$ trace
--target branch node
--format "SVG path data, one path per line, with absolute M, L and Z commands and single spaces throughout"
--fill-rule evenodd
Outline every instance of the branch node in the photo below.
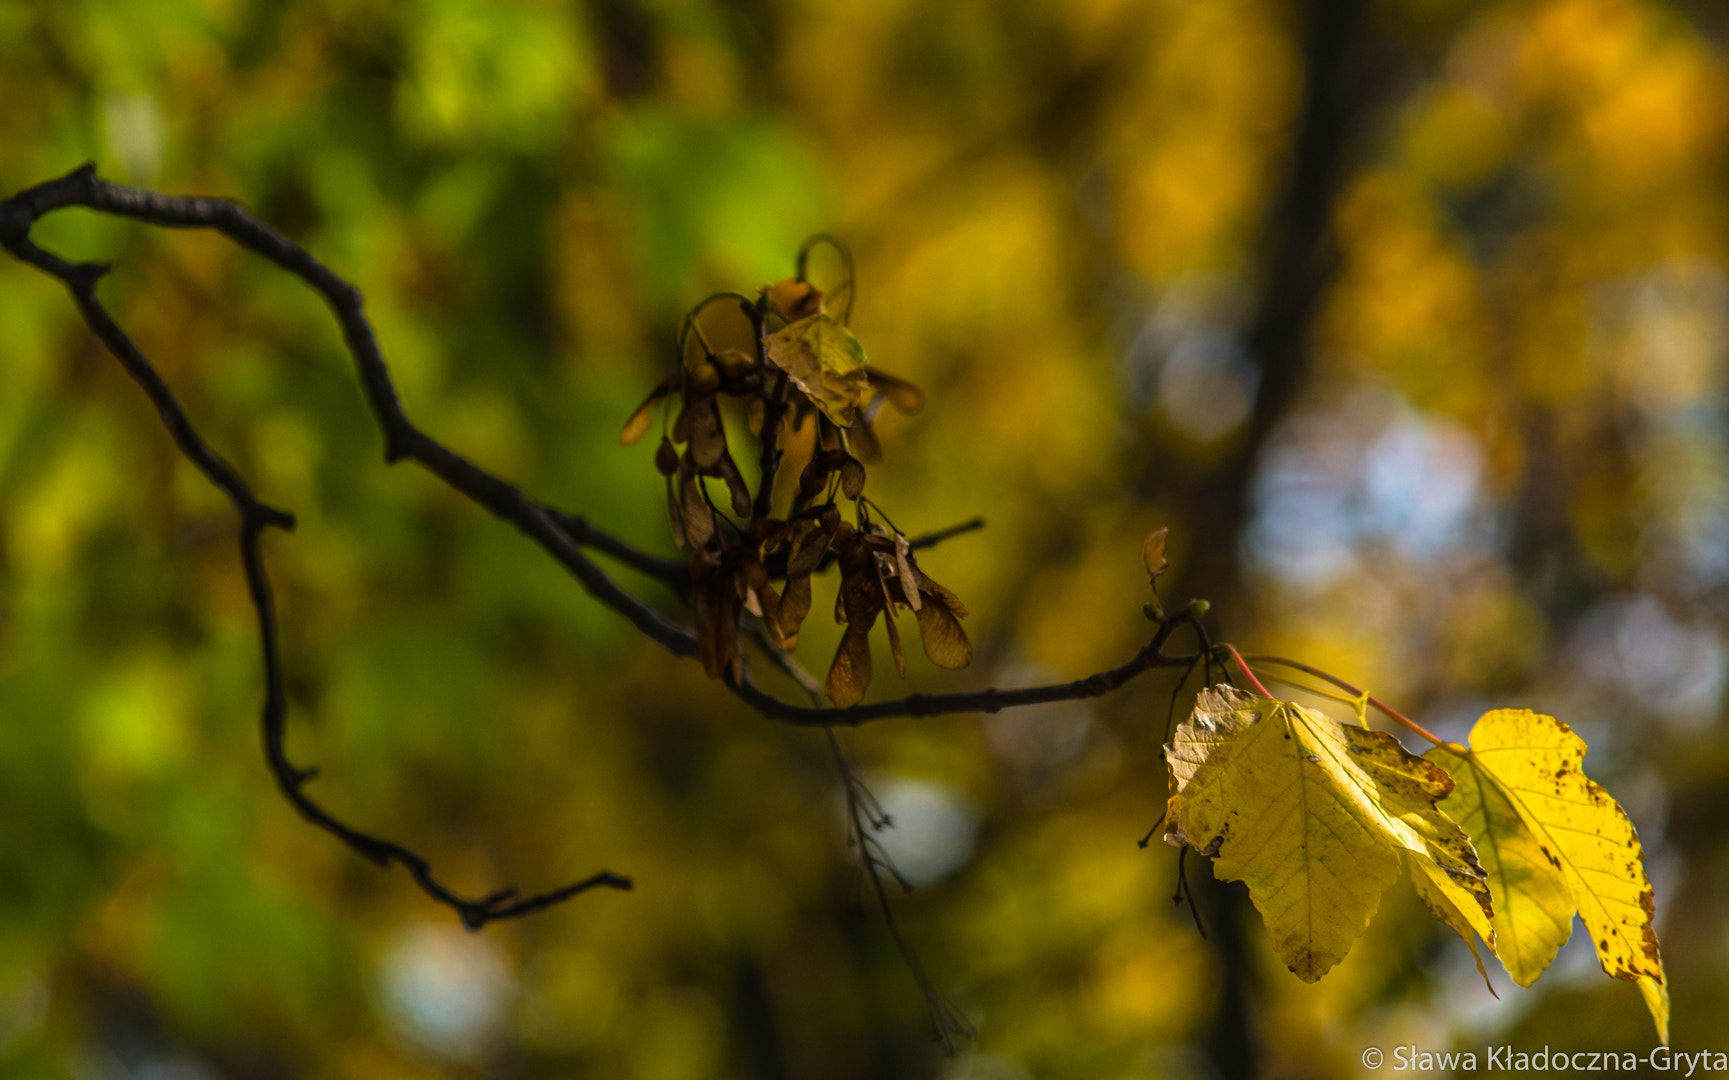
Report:
M 101 279 L 114 269 L 116 264 L 109 262 L 75 264 L 71 269 L 70 279 L 69 283 L 77 294 L 87 295 L 93 292 L 95 286 Z
M 271 526 L 287 532 L 293 532 L 297 525 L 297 519 L 293 513 L 266 504 L 254 502 L 248 508 L 248 517 L 254 518 L 257 526 Z

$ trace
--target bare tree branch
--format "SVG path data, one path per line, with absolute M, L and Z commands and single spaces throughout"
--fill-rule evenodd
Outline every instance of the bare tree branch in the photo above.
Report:
M 909 546 L 914 551 L 928 549 L 956 536 L 983 529 L 986 523 L 982 517 L 974 517 L 962 523 L 940 530 L 920 535 L 909 540 Z
M 183 454 L 232 501 L 241 517 L 241 557 L 259 624 L 266 688 L 261 724 L 267 761 L 280 790 L 302 815 L 378 865 L 403 864 L 427 894 L 456 910 L 470 928 L 544 909 L 594 887 L 630 889 L 630 879 L 604 871 L 571 885 L 519 900 L 511 888 L 475 900 L 459 897 L 436 879 L 427 861 L 401 845 L 362 833 L 329 814 L 302 789 L 316 772 L 292 765 L 285 747 L 286 702 L 275 609 L 259 538 L 267 526 L 292 530 L 293 516 L 259 501 L 239 473 L 202 439 L 155 368 L 96 300 L 94 287 L 110 266 L 71 263 L 34 245 L 28 235 L 36 220 L 57 209 L 80 206 L 164 227 L 213 229 L 298 277 L 324 297 L 341 328 L 365 395 L 383 434 L 386 462 L 411 459 L 524 534 L 575 577 L 593 597 L 678 657 L 700 658 L 699 639 L 624 589 L 584 553 L 584 547 L 601 552 L 689 599 L 691 576 L 689 565 L 642 551 L 580 517 L 544 505 L 435 440 L 408 420 L 357 290 L 300 247 L 228 199 L 169 197 L 102 181 L 91 164 L 0 201 L 0 247 L 66 284 L 89 327 L 142 387 Z M 788 703 L 759 688 L 747 675 L 726 682 L 738 698 L 767 719 L 803 726 L 856 725 L 878 719 L 987 712 L 1040 703 L 1102 696 L 1153 668 L 1192 666 L 1198 655 L 1165 656 L 1161 649 L 1176 627 L 1195 620 L 1180 616 L 1159 621 L 1153 640 L 1126 664 L 1074 682 L 1016 689 L 916 695 L 839 710 Z M 777 422 L 764 424 L 764 477 L 752 516 L 767 515 L 765 496 L 779 462 Z M 912 541 L 920 549 L 984 526 L 977 518 Z M 789 660 L 780 665 L 809 691 L 816 682 Z M 763 328 L 760 308 L 754 313 L 760 346 Z
M 1154 639 L 1125 664 L 1072 682 L 1006 690 L 997 689 L 937 694 L 915 694 L 892 700 L 856 705 L 846 709 L 800 707 L 783 701 L 758 688 L 747 676 L 740 683 L 727 682 L 737 696 L 766 718 L 804 726 L 856 726 L 867 722 L 898 717 L 925 717 L 966 713 L 995 713 L 1008 708 L 1105 696 L 1139 675 L 1155 668 L 1187 667 L 1195 661 L 1196 655 L 1165 656 L 1161 648 L 1174 630 L 1188 620 L 1188 616 L 1178 616 L 1160 622 Z
M 27 234 L 35 218 L 61 206 L 77 204 L 137 210 L 136 216 L 162 224 L 188 224 L 201 214 L 219 222 L 238 217 L 251 229 L 217 226 L 247 246 L 264 252 L 319 286 L 318 273 L 335 283 L 334 276 L 289 242 L 244 215 L 234 204 L 207 200 L 170 200 L 104 185 L 87 166 L 67 176 L 32 189 L 0 205 L 0 242 L 14 255 L 64 282 L 88 325 L 147 394 L 184 455 L 231 500 L 241 517 L 240 555 L 258 619 L 266 686 L 261 728 L 267 762 L 281 792 L 307 820 L 341 839 L 359 854 L 381 866 L 401 863 L 428 895 L 456 910 L 466 926 L 475 930 L 493 920 L 531 914 L 597 886 L 630 890 L 631 880 L 606 870 L 558 889 L 517 900 L 514 887 L 474 900 L 456 894 L 436 878 L 427 860 L 399 844 L 361 832 L 332 815 L 303 791 L 317 770 L 297 768 L 288 758 L 285 743 L 286 700 L 273 596 L 263 560 L 260 537 L 266 527 L 293 529 L 294 517 L 259 501 L 237 471 L 203 440 L 151 362 L 113 320 L 95 297 L 95 285 L 109 269 L 107 265 L 71 264 L 31 243 Z M 409 447 L 418 447 L 379 361 L 368 385 L 376 400 L 390 406 Z M 334 297 L 339 295 L 361 328 L 358 293 L 343 285 L 343 291 L 321 287 L 341 316 L 345 310 Z M 517 498 L 553 531 L 550 518 L 518 493 Z M 475 478 L 446 463 L 472 485 Z M 593 573 L 623 596 L 596 568 Z M 362 338 L 350 329 L 351 346 Z M 362 340 L 372 342 L 369 328 Z

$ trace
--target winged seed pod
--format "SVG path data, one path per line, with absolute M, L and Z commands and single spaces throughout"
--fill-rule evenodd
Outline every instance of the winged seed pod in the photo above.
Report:
M 940 667 L 959 668 L 970 662 L 972 647 L 960 623 L 967 610 L 956 595 L 923 573 L 906 537 L 869 520 L 864 458 L 881 459 L 872 423 L 885 401 L 908 414 L 923 408 L 923 394 L 909 382 L 866 366 L 864 349 L 847 327 L 827 314 L 823 292 L 805 280 L 787 279 L 764 288 L 753 307 L 736 293 L 717 294 L 686 315 L 685 328 L 702 346 L 702 356 L 661 380 L 627 420 L 621 441 L 632 444 L 648 432 L 653 409 L 677 394 L 681 407 L 655 453 L 655 467 L 665 478 L 674 538 L 691 548 L 692 599 L 704 668 L 711 677 L 743 677 L 737 624 L 745 615 L 760 618 L 772 642 L 784 651 L 795 648 L 812 602 L 811 577 L 832 559 L 841 573 L 835 616 L 847 627 L 828 673 L 826 693 L 840 708 L 861 702 L 871 679 L 870 632 L 883 615 L 892 657 L 904 677 L 905 661 L 895 616 L 903 608 L 915 612 L 925 655 Z M 769 516 L 769 499 L 754 496 L 733 455 L 720 398 L 728 396 L 743 403 L 752 435 L 773 441 L 797 433 L 803 421 L 814 416 L 818 428 L 785 521 Z M 761 331 L 757 356 L 732 347 L 713 351 L 696 318 L 709 302 L 733 297 Z M 857 511 L 857 527 L 842 522 L 836 499 L 850 500 Z M 772 484 L 781 446 L 759 456 L 770 465 L 763 484 Z M 729 499 L 720 505 L 704 479 L 724 482 Z M 770 415 L 787 418 L 766 432 Z M 785 583 L 777 593 L 772 581 L 783 573 Z

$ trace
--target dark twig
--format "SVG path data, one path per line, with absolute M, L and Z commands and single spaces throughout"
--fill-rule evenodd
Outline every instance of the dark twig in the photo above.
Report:
M 795 261 L 795 279 L 801 282 L 808 281 L 808 262 L 811 252 L 817 247 L 825 244 L 835 250 L 842 263 L 842 283 L 831 291 L 831 296 L 844 290 L 847 298 L 841 318 L 842 324 L 849 324 L 856 292 L 856 283 L 854 262 L 850 246 L 835 236 L 826 233 L 812 236 L 802 244 Z
M 874 833 L 892 827 L 892 821 L 882 811 L 874 796 L 850 767 L 833 727 L 824 730 L 845 791 L 850 843 L 857 844 L 863 869 L 868 877 L 886 926 L 903 960 L 927 1001 L 934 1033 L 947 1055 L 952 1057 L 956 1051 L 956 1035 L 971 1040 L 977 1037 L 975 1029 L 960 1011 L 937 991 L 898 924 L 883 878 L 885 871 L 905 890 L 913 888 L 900 873 Z
M 1165 821 L 1166 814 L 1162 812 L 1159 817 L 1149 829 L 1145 835 L 1137 841 L 1137 846 L 1141 849 L 1146 849 L 1149 845 L 1152 838 L 1158 831 L 1160 827 Z
M 975 517 L 967 521 L 941 530 L 920 535 L 919 537 L 909 539 L 909 545 L 912 550 L 921 550 L 935 546 L 951 538 L 985 528 L 985 520 L 981 517 Z
M 923 717 L 977 712 L 995 713 L 1004 709 L 1044 703 L 1099 697 L 1114 691 L 1138 675 L 1155 668 L 1189 666 L 1195 659 L 1193 655 L 1165 656 L 1161 648 L 1180 620 L 1172 619 L 1161 623 L 1154 639 L 1126 664 L 1073 682 L 1008 690 L 990 689 L 980 691 L 937 694 L 920 694 L 838 710 L 794 706 L 771 696 L 748 679 L 734 683 L 728 676 L 728 684 L 740 699 L 767 718 L 788 723 L 811 726 L 859 725 L 867 722 L 896 717 Z
M 748 624 L 747 631 L 775 667 L 799 684 L 810 698 L 814 707 L 821 707 L 823 696 L 821 684 L 790 655 L 779 648 L 760 621 L 753 621 Z
M 985 520 L 981 517 L 976 517 L 959 524 L 909 539 L 909 547 L 915 551 L 931 548 L 949 539 L 985 528 Z M 770 555 L 765 562 L 765 568 L 772 580 L 784 579 L 786 572 L 786 552 L 782 549 Z M 834 564 L 839 556 L 831 549 L 825 552 L 813 572 L 821 572 Z M 838 476 L 832 480 L 828 501 L 832 502 L 838 489 Z
M 233 203 L 203 199 L 172 199 L 104 184 L 87 165 L 68 176 L 28 190 L 0 204 L 0 243 L 17 257 L 64 282 L 89 327 L 144 390 L 185 457 L 231 500 L 241 518 L 240 555 L 258 620 L 266 689 L 261 719 L 265 756 L 279 788 L 304 818 L 343 840 L 357 853 L 379 865 L 402 864 L 427 894 L 457 911 L 466 927 L 477 930 L 487 922 L 536 912 L 595 887 L 630 889 L 630 879 L 605 871 L 552 891 L 517 900 L 514 887 L 477 899 L 462 898 L 440 882 L 425 859 L 401 845 L 360 832 L 330 814 L 303 790 L 316 771 L 295 766 L 288 758 L 285 743 L 286 697 L 273 598 L 259 539 L 266 527 L 293 529 L 294 517 L 259 501 L 237 471 L 203 440 L 156 369 L 95 298 L 95 286 L 109 266 L 70 263 L 34 245 L 27 233 L 39 216 L 62 206 L 85 205 L 163 225 L 213 227 L 298 274 L 325 294 L 339 314 L 386 432 L 392 456 L 416 456 L 445 467 L 440 475 L 472 496 L 482 491 L 524 511 L 526 523 L 558 539 L 567 556 L 593 570 L 594 588 L 630 599 L 597 570 L 540 508 L 418 432 L 404 418 L 360 309 L 359 295 L 296 246 L 248 216 Z
M 954 1056 L 954 1036 L 976 1037 L 973 1027 L 959 1011 L 938 993 L 899 927 L 882 876 L 885 871 L 905 890 L 912 889 L 874 834 L 893 826 L 893 821 L 848 762 L 833 726 L 822 728 L 841 781 L 846 802 L 849 847 L 857 845 L 862 869 L 869 878 L 887 929 L 926 1000 L 934 1030 L 947 1055 Z M 782 670 L 801 684 L 816 707 L 821 708 L 822 690 L 816 680 L 790 657 L 775 647 L 765 628 L 753 624 L 751 634 Z
M 1187 884 L 1185 867 L 1186 855 L 1188 848 L 1184 846 L 1179 853 L 1176 891 L 1172 898 L 1174 904 L 1182 902 L 1186 900 L 1197 930 L 1203 939 L 1208 938 L 1194 899 L 1192 887 Z
M 566 513 L 542 506 L 543 510 L 574 544 L 584 547 L 590 547 L 667 586 L 682 597 L 689 591 L 689 564 L 683 560 L 655 556 L 639 549 L 594 526 L 584 517 Z

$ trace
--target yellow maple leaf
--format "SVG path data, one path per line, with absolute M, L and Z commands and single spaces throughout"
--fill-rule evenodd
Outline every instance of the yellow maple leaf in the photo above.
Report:
M 1653 1018 L 1661 1043 L 1667 1047 L 1670 1010 L 1670 999 L 1666 981 L 1660 981 L 1650 976 L 1641 976 L 1635 981 Z
M 1562 721 L 1530 710 L 1502 709 L 1486 713 L 1472 729 L 1469 748 L 1438 747 L 1424 756 L 1452 774 L 1457 786 L 1440 806 L 1463 825 L 1477 843 L 1494 902 L 1493 946 L 1516 983 L 1528 986 L 1544 971 L 1569 935 L 1575 909 L 1588 930 L 1606 974 L 1638 983 L 1662 1039 L 1667 1042 L 1668 994 L 1653 924 L 1654 900 L 1635 829 L 1618 803 L 1582 771 L 1587 744 Z
M 1407 752 L 1392 736 L 1365 728 L 1347 727 L 1312 709 L 1219 686 L 1202 692 L 1191 717 L 1179 726 L 1166 751 L 1176 788 L 1166 842 L 1191 845 L 1215 860 L 1215 873 L 1223 879 L 1244 881 L 1265 922 L 1275 953 L 1300 979 L 1313 982 L 1341 960 L 1376 910 L 1382 892 L 1399 876 L 1401 852 L 1409 852 L 1478 903 L 1484 875 L 1468 837 L 1434 804 L 1453 789 L 1444 770 Z
M 1467 884 L 1458 880 L 1436 863 L 1411 852 L 1406 852 L 1413 883 L 1421 900 L 1436 918 L 1459 935 L 1471 951 L 1479 973 L 1492 995 L 1498 998 L 1476 945 L 1476 937 L 1481 937 L 1493 951 L 1496 939 L 1492 923 L 1494 907 L 1483 881 Z
M 862 345 L 846 327 L 826 314 L 818 313 L 796 321 L 763 339 L 767 358 L 785 373 L 833 423 L 842 428 L 852 428 L 859 417 L 859 411 L 870 404 L 874 396 L 866 368 L 866 359 Z
M 1527 988 L 1542 974 L 1570 933 L 1575 906 L 1563 872 L 1544 855 L 1539 840 L 1521 818 L 1511 797 L 1486 770 L 1485 760 L 1470 754 L 1463 756 L 1440 746 L 1423 755 L 1448 771 L 1455 781 L 1454 791 L 1440 805 L 1473 838 L 1488 879 L 1493 904 L 1492 935 L 1476 930 L 1501 960 L 1514 982 Z

